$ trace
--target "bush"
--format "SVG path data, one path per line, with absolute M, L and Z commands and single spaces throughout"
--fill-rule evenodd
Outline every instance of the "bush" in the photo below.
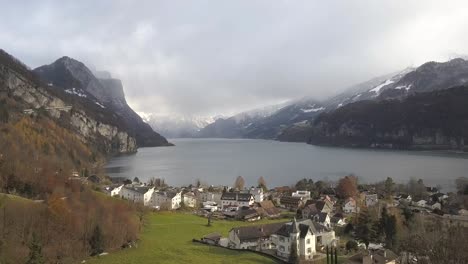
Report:
M 354 240 L 349 240 L 346 244 L 346 248 L 348 251 L 353 250 L 357 250 L 358 248 L 358 243 Z

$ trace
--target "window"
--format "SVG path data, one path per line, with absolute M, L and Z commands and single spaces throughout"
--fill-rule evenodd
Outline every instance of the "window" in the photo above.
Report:
M 311 248 L 307 248 L 307 252 L 309 255 L 312 251 Z
M 284 242 L 285 241 L 284 237 L 280 236 L 279 239 L 280 242 Z
M 284 246 L 281 246 L 280 245 L 279 250 L 284 252 L 285 251 L 285 247 Z
M 307 239 L 307 244 L 310 244 L 310 239 Z

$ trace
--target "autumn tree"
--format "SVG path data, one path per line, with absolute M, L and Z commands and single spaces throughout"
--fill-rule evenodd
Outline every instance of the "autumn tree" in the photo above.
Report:
M 337 193 L 338 196 L 342 198 L 356 197 L 358 195 L 357 182 L 357 177 L 353 175 L 349 175 L 342 178 L 339 180 L 338 185 L 336 189 Z
M 266 182 L 263 176 L 261 176 L 258 180 L 258 187 L 261 188 L 265 191 L 267 190 Z
M 244 178 L 242 176 L 238 176 L 235 181 L 234 186 L 234 188 L 238 189 L 239 190 L 240 190 L 244 189 L 245 183 Z
M 43 258 L 42 251 L 42 246 L 35 232 L 33 235 L 32 240 L 29 246 L 29 250 L 30 250 L 28 259 L 26 263 L 27 264 L 41 264 L 45 263 L 44 256 Z

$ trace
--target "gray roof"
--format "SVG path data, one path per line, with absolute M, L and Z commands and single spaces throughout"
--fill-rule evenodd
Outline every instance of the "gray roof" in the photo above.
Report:
M 255 241 L 259 239 L 260 238 L 266 238 L 271 236 L 271 235 L 276 233 L 284 224 L 285 223 L 274 223 L 270 224 L 259 225 L 251 226 L 247 226 L 234 228 L 229 232 L 235 232 L 240 240 L 241 241 Z
M 252 194 L 248 193 L 227 192 L 226 192 L 222 194 L 221 199 L 222 200 L 243 201 L 250 201 L 252 197 Z
M 125 189 L 135 192 L 142 194 L 145 194 L 149 189 L 149 187 L 136 187 L 128 186 L 124 186 Z

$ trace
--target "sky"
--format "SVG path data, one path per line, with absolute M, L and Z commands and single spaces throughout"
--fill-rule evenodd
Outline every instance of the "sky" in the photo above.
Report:
M 375 77 L 434 60 L 441 61 L 468 53 L 468 1 L 395 0 L 341 1 L 232 0 L 152 1 L 109 0 L 17 1 L 0 0 L 2 8 L 0 19 L 0 47 L 21 60 L 32 68 L 51 63 L 60 57 L 67 55 L 83 62 L 91 69 L 106 70 L 123 81 L 127 100 L 135 111 L 159 114 L 204 115 L 228 115 L 258 107 L 308 96 L 321 100 L 334 95 L 352 85 Z

